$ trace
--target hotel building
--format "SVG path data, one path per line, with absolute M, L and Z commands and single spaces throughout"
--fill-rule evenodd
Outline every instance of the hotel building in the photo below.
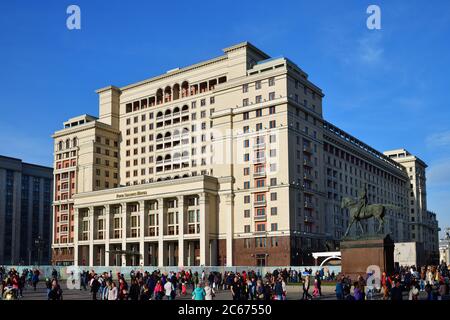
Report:
M 19 159 L 0 156 L 0 265 L 16 265 L 49 264 L 51 257 L 51 246 L 52 242 L 51 229 L 52 222 L 51 215 L 53 177 L 52 168 L 25 163 Z
M 357 197 L 359 188 L 367 186 L 370 201 L 393 204 L 401 209 L 388 213 L 386 228 L 395 240 L 404 241 L 410 239 L 408 207 L 409 181 L 405 168 L 400 164 L 325 121 L 322 115 L 322 90 L 310 81 L 307 74 L 289 59 L 282 57 L 273 58 L 247 42 L 223 49 L 224 55 L 187 67 L 173 69 L 162 75 L 120 88 L 111 86 L 97 90 L 99 97 L 99 118 L 85 115 L 64 122 L 64 128 L 53 135 L 55 150 L 55 178 L 53 262 L 58 264 L 186 266 L 201 265 L 295 265 L 312 263 L 311 252 L 326 250 L 336 246 L 348 223 L 348 211 L 339 207 L 342 196 Z M 377 226 L 368 223 L 364 228 L 371 229 Z

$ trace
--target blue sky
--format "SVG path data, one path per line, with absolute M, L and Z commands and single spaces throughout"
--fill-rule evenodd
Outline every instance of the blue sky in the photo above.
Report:
M 221 49 L 246 39 L 272 56 L 283 55 L 296 62 L 325 93 L 324 114 L 326 119 L 381 151 L 404 147 L 428 163 L 428 208 L 437 212 L 441 227 L 450 226 L 450 82 L 450 1 L 429 0 L 351 1 L 235 1 L 110 1 L 88 0 L 90 1 L 0 1 L 0 154 L 21 158 L 28 162 L 52 165 L 52 142 L 50 136 L 69 117 L 84 113 L 98 115 L 98 101 L 94 90 L 110 84 L 121 86 L 222 54 Z M 66 9 L 71 3 L 81 7 L 81 30 L 67 30 L 66 25 Z M 371 3 L 381 7 L 381 30 L 370 30 L 366 28 L 367 8 Z

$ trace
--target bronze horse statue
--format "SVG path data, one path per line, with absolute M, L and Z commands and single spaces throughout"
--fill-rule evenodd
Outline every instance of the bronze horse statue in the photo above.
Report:
M 351 218 L 351 221 L 345 233 L 344 237 L 346 237 L 348 234 L 352 225 L 356 222 L 359 226 L 362 233 L 364 235 L 364 230 L 361 223 L 361 220 L 366 220 L 372 218 L 378 219 L 379 225 L 377 233 L 381 233 L 383 229 L 384 223 L 384 218 L 387 208 L 394 209 L 398 209 L 397 207 L 390 205 L 377 204 L 365 205 L 359 213 L 359 208 L 360 204 L 356 201 L 351 198 L 343 197 L 341 203 L 341 208 L 345 208 L 349 209 L 349 214 Z

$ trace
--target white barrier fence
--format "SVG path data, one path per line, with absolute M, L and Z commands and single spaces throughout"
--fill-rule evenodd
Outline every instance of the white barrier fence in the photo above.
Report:
M 85 271 L 89 272 L 93 270 L 98 274 L 105 272 L 112 272 L 114 278 L 119 273 L 123 274 L 126 278 L 129 278 L 132 271 L 136 272 L 139 271 L 142 273 L 146 271 L 151 272 L 158 270 L 163 273 L 176 272 L 184 270 L 188 270 L 193 273 L 197 271 L 200 275 L 204 270 L 207 275 L 210 272 L 219 272 L 223 274 L 225 272 L 232 272 L 253 271 L 262 276 L 263 276 L 268 272 L 272 273 L 276 269 L 281 270 L 285 269 L 290 270 L 295 270 L 300 273 L 302 273 L 306 270 L 312 270 L 313 274 L 317 271 L 323 269 L 325 273 L 338 275 L 341 270 L 341 266 L 273 266 L 269 267 L 245 266 L 226 267 L 222 266 L 209 266 L 173 267 L 168 266 L 164 267 L 148 266 L 128 266 L 124 267 L 118 266 L 112 266 L 108 267 L 102 266 L 50 266 L 3 266 L 7 271 L 13 268 L 19 272 L 21 272 L 26 269 L 30 270 L 39 270 L 41 279 L 47 277 L 51 277 L 54 269 L 58 272 L 58 277 L 61 279 L 67 279 L 73 274 Z

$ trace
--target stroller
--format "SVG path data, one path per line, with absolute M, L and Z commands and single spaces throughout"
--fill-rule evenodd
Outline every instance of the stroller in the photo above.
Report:
M 5 288 L 2 299 L 5 300 L 18 300 L 18 290 L 12 287 L 13 286 L 9 286 Z

